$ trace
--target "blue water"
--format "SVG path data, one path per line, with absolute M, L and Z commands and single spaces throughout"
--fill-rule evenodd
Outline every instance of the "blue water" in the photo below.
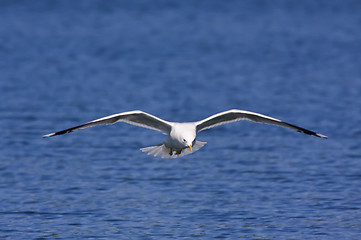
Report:
M 272 239 L 361 239 L 361 57 L 361 1 L 257 1 L 160 1 L 2 1 L 0 6 L 0 238 L 11 239 Z M 45 134 L 77 125 L 101 117 L 120 112 L 139 109 L 171 121 L 196 121 L 233 107 L 266 114 L 329 136 L 326 140 L 276 127 L 247 122 L 234 123 L 203 132 L 198 136 L 198 140 L 209 142 L 204 148 L 186 157 L 174 159 L 157 159 L 146 155 L 138 149 L 163 142 L 163 134 L 125 124 L 96 127 L 48 139 L 40 138 Z

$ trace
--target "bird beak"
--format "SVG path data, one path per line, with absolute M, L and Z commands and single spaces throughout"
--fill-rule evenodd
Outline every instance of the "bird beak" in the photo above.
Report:
M 192 151 L 192 145 L 189 145 L 190 150 Z

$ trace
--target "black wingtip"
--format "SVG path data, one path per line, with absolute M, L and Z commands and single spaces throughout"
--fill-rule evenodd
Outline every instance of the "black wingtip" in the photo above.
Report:
M 322 138 L 327 139 L 328 139 L 328 136 L 314 132 L 306 129 L 303 129 L 298 131 L 305 134 L 311 135 Z
M 65 129 L 67 130 L 63 130 L 58 132 L 52 133 L 45 135 L 43 135 L 43 138 L 46 138 L 54 136 L 60 135 L 74 131 L 71 129 Z
M 311 135 L 322 138 L 327 139 L 328 139 L 328 136 L 318 133 L 315 132 L 304 128 L 302 128 L 292 124 L 286 123 L 288 125 L 292 127 L 292 128 L 296 128 L 296 131 L 306 134 Z

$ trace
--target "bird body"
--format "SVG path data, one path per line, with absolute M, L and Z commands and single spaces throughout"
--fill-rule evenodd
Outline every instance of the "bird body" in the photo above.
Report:
M 166 146 L 175 148 L 176 149 L 182 149 L 185 145 L 188 147 L 194 145 L 192 144 L 196 137 L 196 127 L 194 123 L 172 123 L 172 128 L 165 141 Z
M 327 136 L 281 121 L 281 120 L 257 113 L 241 110 L 234 109 L 219 113 L 197 122 L 189 122 L 183 123 L 166 121 L 147 113 L 140 111 L 132 111 L 120 113 L 108 116 L 80 125 L 57 132 L 45 135 L 42 137 L 50 137 L 67 133 L 81 129 L 98 125 L 109 124 L 113 124 L 117 122 L 125 122 L 134 125 L 159 131 L 166 135 L 165 141 L 159 145 L 143 148 L 140 150 L 150 155 L 163 158 L 173 158 L 189 154 L 198 150 L 207 143 L 195 140 L 198 132 L 220 125 L 241 120 L 247 120 L 255 122 L 277 125 L 310 135 L 312 135 L 323 138 L 327 138 Z

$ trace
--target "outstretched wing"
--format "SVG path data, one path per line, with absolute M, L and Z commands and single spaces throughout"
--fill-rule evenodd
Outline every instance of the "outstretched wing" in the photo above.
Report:
M 169 133 L 171 129 L 171 123 L 166 121 L 144 112 L 140 111 L 129 111 L 108 116 L 98 119 L 89 122 L 81 125 L 70 128 L 57 132 L 45 135 L 42 137 L 49 137 L 63 134 L 75 131 L 81 129 L 98 125 L 109 124 L 113 124 L 117 122 L 123 122 L 134 125 L 155 130 L 159 131 L 165 134 Z
M 220 125 L 236 121 L 245 120 L 261 123 L 271 124 L 292 129 L 293 130 L 307 134 L 312 135 L 323 138 L 327 138 L 327 136 L 318 133 L 296 126 L 271 117 L 256 113 L 242 110 L 233 109 L 228 111 L 222 112 L 211 116 L 203 120 L 196 122 L 196 128 L 198 132 Z

